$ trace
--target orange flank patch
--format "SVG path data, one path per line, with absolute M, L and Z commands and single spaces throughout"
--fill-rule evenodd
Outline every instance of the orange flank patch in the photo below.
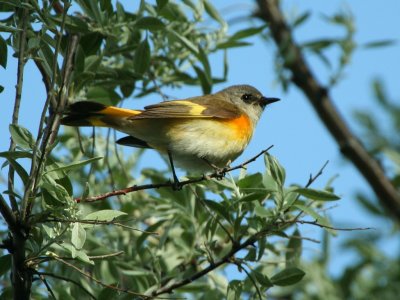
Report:
M 98 112 L 101 114 L 111 116 L 128 117 L 140 114 L 142 112 L 138 110 L 133 110 L 115 107 L 113 106 L 109 106 L 104 109 Z
M 247 139 L 247 140 L 251 138 L 253 132 L 253 128 L 251 120 L 245 115 L 243 114 L 239 117 L 234 119 L 224 120 L 219 121 L 222 122 L 229 126 L 235 133 L 235 137 L 238 139 Z

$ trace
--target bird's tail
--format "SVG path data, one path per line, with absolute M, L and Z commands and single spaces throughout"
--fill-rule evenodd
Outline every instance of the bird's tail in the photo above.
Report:
M 74 103 L 69 106 L 64 114 L 64 116 L 61 120 L 61 124 L 69 126 L 91 126 L 110 127 L 117 128 L 120 123 L 121 119 L 125 119 L 129 117 L 134 116 L 142 112 L 138 110 L 132 110 L 120 108 L 112 106 L 107 106 L 99 103 L 87 101 L 80 101 Z

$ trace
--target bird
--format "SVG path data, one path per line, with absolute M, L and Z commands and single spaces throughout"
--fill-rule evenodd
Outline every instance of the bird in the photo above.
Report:
M 205 172 L 212 170 L 223 170 L 241 154 L 250 142 L 254 131 L 264 109 L 269 105 L 280 100 L 280 98 L 264 97 L 261 92 L 252 86 L 243 84 L 244 85 L 234 85 L 215 93 L 178 100 L 170 100 L 147 106 L 141 110 L 121 108 L 90 101 L 77 101 L 68 106 L 61 121 L 63 125 L 80 127 L 84 126 L 109 127 L 128 135 L 117 140 L 117 144 L 141 148 L 153 149 L 168 156 L 173 174 L 174 184 L 180 185 L 175 170 L 175 165 L 188 171 Z

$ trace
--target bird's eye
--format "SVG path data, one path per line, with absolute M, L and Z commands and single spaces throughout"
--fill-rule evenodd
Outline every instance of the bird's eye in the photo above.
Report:
M 249 102 L 247 101 L 251 100 L 251 94 L 246 94 L 242 95 L 241 99 L 246 102 Z

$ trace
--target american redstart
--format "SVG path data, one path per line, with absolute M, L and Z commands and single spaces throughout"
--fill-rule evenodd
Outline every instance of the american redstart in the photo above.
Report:
M 265 107 L 280 99 L 264 97 L 255 87 L 247 85 L 235 85 L 213 94 L 179 100 L 167 101 L 145 107 L 141 110 L 132 110 L 86 101 L 75 102 L 69 106 L 61 123 L 70 126 L 96 126 L 113 128 L 129 135 L 118 140 L 118 144 L 142 148 L 151 148 L 168 155 L 174 175 L 174 180 L 178 183 L 174 168 L 174 161 L 179 166 L 188 170 L 205 171 L 214 168 L 224 168 L 241 154 L 248 144 L 253 134 L 254 129 Z

